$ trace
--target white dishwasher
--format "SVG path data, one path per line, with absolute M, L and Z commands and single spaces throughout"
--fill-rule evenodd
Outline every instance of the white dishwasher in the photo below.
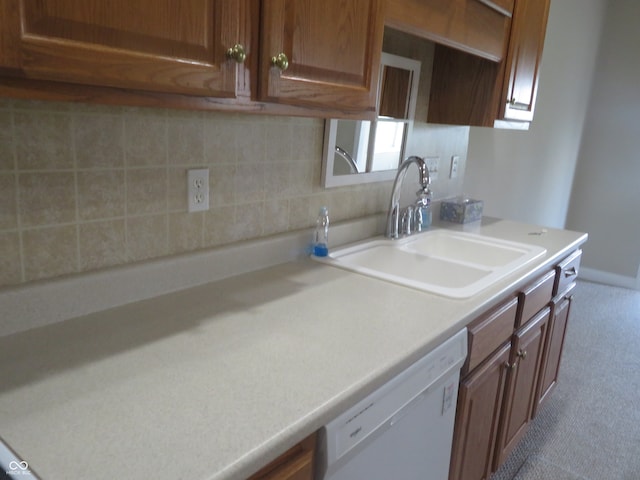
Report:
M 447 480 L 451 453 L 460 370 L 467 353 L 467 332 L 463 329 L 367 397 L 350 408 L 321 429 L 317 479 L 322 480 Z

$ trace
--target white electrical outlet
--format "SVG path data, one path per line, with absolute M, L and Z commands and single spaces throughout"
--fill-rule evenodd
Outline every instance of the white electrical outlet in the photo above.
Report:
M 187 176 L 188 208 L 189 212 L 205 211 L 209 209 L 209 168 L 203 169 L 188 169 Z
M 455 155 L 451 157 L 450 177 L 448 178 L 452 179 L 456 177 L 457 177 L 458 173 L 459 161 L 459 156 Z
M 429 173 L 431 181 L 435 181 L 438 177 L 438 173 L 440 157 L 425 157 L 424 159 L 426 163 Z

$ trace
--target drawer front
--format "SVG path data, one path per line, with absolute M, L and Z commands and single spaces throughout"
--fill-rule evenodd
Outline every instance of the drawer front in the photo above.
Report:
M 531 318 L 552 300 L 556 274 L 556 271 L 551 271 L 534 281 L 522 290 L 519 296 L 519 309 L 520 311 L 517 320 L 516 329 L 528 322 Z
M 556 278 L 553 293 L 554 297 L 568 289 L 571 284 L 577 279 L 582 254 L 582 250 L 577 250 L 559 264 L 556 268 Z
M 468 336 L 469 354 L 466 362 L 461 372 L 462 376 L 471 371 L 486 359 L 494 351 L 511 337 L 514 329 L 517 311 L 518 299 L 514 298 L 476 320 L 468 326 Z

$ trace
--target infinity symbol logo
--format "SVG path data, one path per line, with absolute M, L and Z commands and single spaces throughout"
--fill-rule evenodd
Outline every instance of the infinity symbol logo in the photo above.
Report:
M 9 464 L 9 468 L 14 471 L 19 469 L 23 471 L 28 469 L 28 463 L 25 461 L 18 462 L 16 461 L 11 461 Z

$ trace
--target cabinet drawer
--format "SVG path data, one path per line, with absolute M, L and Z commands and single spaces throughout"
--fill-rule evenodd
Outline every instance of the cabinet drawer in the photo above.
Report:
M 554 284 L 556 275 L 556 271 L 551 271 L 536 280 L 523 289 L 519 295 L 519 312 L 516 323 L 516 328 L 522 326 L 551 301 L 554 288 Z
M 577 278 L 582 254 L 582 250 L 577 250 L 559 264 L 556 268 L 556 277 L 553 292 L 553 297 L 565 291 Z
M 501 305 L 487 314 L 481 317 L 468 326 L 468 336 L 469 354 L 461 373 L 462 376 L 471 371 L 481 363 L 494 351 L 511 337 L 514 328 L 517 310 L 518 298 L 512 298 L 511 300 Z

